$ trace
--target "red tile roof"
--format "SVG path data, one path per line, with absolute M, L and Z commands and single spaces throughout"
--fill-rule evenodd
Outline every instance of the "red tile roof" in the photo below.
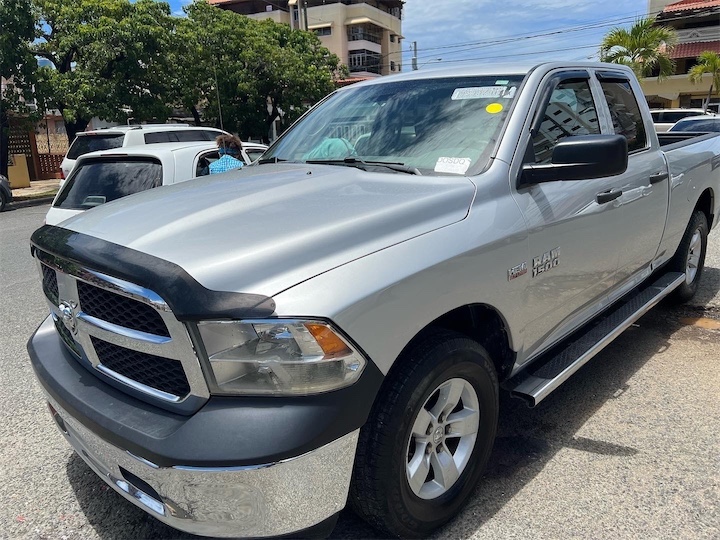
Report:
M 698 9 L 710 7 L 716 7 L 720 6 L 720 0 L 680 0 L 680 1 L 670 4 L 663 9 L 663 12 L 668 12 L 677 11 Z
M 671 54 L 672 59 L 689 58 L 694 58 L 700 55 L 702 52 L 709 51 L 720 53 L 720 41 L 710 41 L 708 42 L 698 42 L 682 43 L 675 46 Z

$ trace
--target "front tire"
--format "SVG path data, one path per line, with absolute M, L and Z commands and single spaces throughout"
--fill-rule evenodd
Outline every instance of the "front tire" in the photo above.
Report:
M 498 414 L 498 380 L 493 364 L 484 348 L 474 341 L 458 333 L 438 330 L 422 337 L 399 358 L 396 370 L 390 374 L 373 409 L 370 419 L 361 431 L 350 495 L 350 503 L 357 513 L 376 528 L 394 536 L 407 537 L 424 536 L 453 517 L 471 495 L 487 463 L 496 433 Z
M 708 224 L 705 214 L 701 211 L 695 211 L 692 216 L 679 246 L 669 266 L 670 271 L 686 273 L 686 279 L 669 297 L 673 302 L 682 303 L 689 301 L 697 291 L 703 270 L 707 248 Z

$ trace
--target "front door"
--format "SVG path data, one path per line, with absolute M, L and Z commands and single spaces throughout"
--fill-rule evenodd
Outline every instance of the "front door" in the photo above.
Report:
M 619 259 L 617 241 L 623 232 L 618 220 L 620 207 L 615 194 L 621 185 L 619 177 L 571 181 L 550 181 L 519 188 L 514 195 L 526 221 L 529 233 L 528 282 L 526 294 L 523 348 L 519 356 L 520 363 L 527 360 L 601 308 L 606 293 L 614 284 Z M 596 84 L 594 90 L 588 72 L 583 70 L 550 75 L 546 89 L 539 94 L 551 95 L 542 113 L 542 119 L 529 141 L 523 162 L 550 163 L 553 150 L 558 141 L 570 136 L 601 133 L 597 104 L 602 98 Z

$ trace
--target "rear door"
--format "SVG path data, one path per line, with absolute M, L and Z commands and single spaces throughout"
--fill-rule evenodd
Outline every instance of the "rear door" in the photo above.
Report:
M 99 205 L 136 193 L 162 185 L 163 181 L 163 168 L 159 160 L 147 157 L 137 157 L 120 156 L 116 157 L 86 159 L 81 162 L 58 194 L 53 204 L 54 208 L 77 210 L 87 210 Z
M 125 134 L 121 132 L 109 133 L 104 132 L 102 133 L 88 133 L 78 134 L 70 146 L 62 163 L 61 167 L 64 178 L 69 176 L 78 158 L 90 152 L 115 149 L 123 146 Z
M 627 171 L 619 177 L 622 194 L 618 199 L 619 210 L 616 217 L 622 225 L 623 237 L 614 239 L 613 244 L 617 247 L 619 259 L 617 281 L 618 285 L 631 284 L 645 277 L 649 270 L 649 265 L 656 255 L 664 230 L 669 198 L 669 183 L 667 166 L 659 146 L 653 144 L 647 130 L 652 129 L 650 122 L 646 123 L 639 107 L 629 77 L 621 72 L 599 71 L 595 74 L 603 92 L 604 103 L 612 125 L 605 127 L 606 131 L 625 136 L 628 142 L 629 157 Z M 635 280 L 630 279 L 640 272 Z

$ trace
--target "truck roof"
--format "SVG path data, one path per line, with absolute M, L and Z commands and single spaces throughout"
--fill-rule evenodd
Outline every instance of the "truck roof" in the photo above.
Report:
M 468 62 L 467 64 L 444 66 L 440 63 L 431 67 L 373 79 L 345 87 L 350 88 L 360 85 L 382 84 L 390 81 L 401 80 L 411 80 L 471 76 L 496 75 L 500 76 L 507 75 L 524 75 L 539 68 L 549 71 L 553 69 L 592 68 L 626 72 L 632 74 L 631 69 L 623 65 L 598 62 L 555 61 L 551 62 L 486 63 L 474 62 Z

